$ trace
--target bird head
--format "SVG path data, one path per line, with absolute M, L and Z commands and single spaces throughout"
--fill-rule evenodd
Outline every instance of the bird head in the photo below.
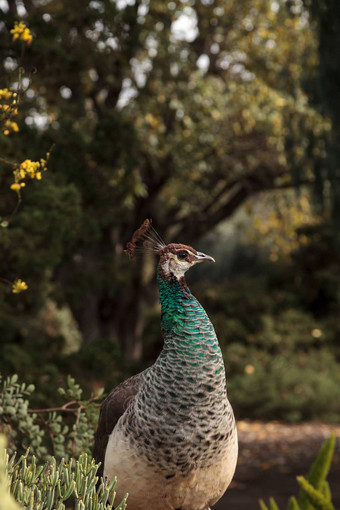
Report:
M 166 245 L 159 235 L 152 226 L 151 220 L 147 219 L 142 225 L 133 235 L 131 240 L 127 245 L 125 252 L 133 259 L 136 252 L 150 252 L 157 253 L 160 258 L 160 269 L 166 277 L 175 277 L 178 281 L 183 277 L 186 271 L 196 264 L 201 262 L 208 261 L 216 262 L 213 257 L 197 251 L 192 247 L 182 244 L 171 243 Z M 138 246 L 140 240 L 142 240 L 142 247 Z
M 182 278 L 187 270 L 191 268 L 195 264 L 206 261 L 210 261 L 215 262 L 215 260 L 210 256 L 198 251 L 191 247 L 183 244 L 178 244 L 172 243 L 163 247 L 158 253 L 160 257 L 160 267 L 166 277 L 172 275 L 178 280 Z

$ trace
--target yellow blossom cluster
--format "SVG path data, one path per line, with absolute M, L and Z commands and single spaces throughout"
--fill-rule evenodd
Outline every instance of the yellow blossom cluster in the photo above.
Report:
M 17 123 L 13 121 L 8 119 L 9 120 L 6 120 L 4 124 L 4 128 L 3 132 L 5 135 L 9 135 L 12 132 L 18 132 L 19 130 L 18 124 Z
M 0 122 L 1 130 L 3 134 L 8 135 L 12 132 L 18 132 L 19 128 L 17 123 L 12 119 L 18 115 L 17 102 L 17 93 L 12 91 L 7 88 L 2 88 L 4 89 L 0 89 Z
M 29 29 L 23 21 L 19 21 L 21 22 L 15 22 L 14 27 L 10 32 L 11 33 L 13 37 L 12 36 L 13 41 L 20 40 L 30 45 L 33 39 L 33 38 Z
M 45 171 L 47 162 L 44 158 L 39 161 L 26 160 L 19 164 L 14 165 L 13 171 L 14 177 L 14 182 L 10 187 L 18 194 L 18 202 L 11 216 L 8 220 L 1 220 L 0 227 L 7 227 L 9 223 L 10 219 L 17 210 L 21 202 L 20 189 L 25 186 L 24 180 L 28 178 L 41 180 L 42 175 L 42 171 Z M 19 132 L 18 124 L 15 122 L 15 118 L 18 114 L 18 106 L 19 98 L 17 93 L 8 88 L 0 88 L 0 131 L 6 136 L 13 132 Z M 18 40 L 30 45 L 32 41 L 32 35 L 24 22 L 16 22 L 11 32 L 14 41 Z M 11 285 L 12 293 L 17 294 L 27 290 L 28 286 L 27 283 L 19 278 L 12 282 L 0 276 L 0 281 L 5 283 Z M 7 164 L 11 163 L 3 158 L 0 159 Z M 50 154 L 47 153 L 47 160 Z
M 40 161 L 32 161 L 28 159 L 24 161 L 19 165 L 15 165 L 13 173 L 14 177 L 14 182 L 10 188 L 18 193 L 20 193 L 21 188 L 26 186 L 25 180 L 26 178 L 41 180 L 42 176 L 42 172 L 47 170 L 47 161 L 49 157 L 49 153 L 47 153 L 47 159 L 40 158 Z
M 5 89 L 0 89 L 0 100 L 7 100 L 7 101 L 11 99 L 14 93 L 7 88 L 3 88 Z M 16 98 L 16 93 L 15 96 Z
M 16 293 L 14 294 L 20 293 L 28 289 L 28 286 L 25 281 L 24 281 L 20 279 L 16 279 L 12 285 L 12 293 Z

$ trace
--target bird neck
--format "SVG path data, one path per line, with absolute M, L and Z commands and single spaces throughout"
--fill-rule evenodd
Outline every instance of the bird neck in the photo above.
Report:
M 219 346 L 214 329 L 211 322 L 204 309 L 193 295 L 188 287 L 184 278 L 178 279 L 172 275 L 168 276 L 163 273 L 159 266 L 157 276 L 160 294 L 161 312 L 161 326 L 164 338 L 164 344 L 163 355 L 179 355 L 190 360 L 195 359 L 195 364 L 199 363 L 206 364 L 208 358 L 214 363 L 219 362 L 224 371 L 222 355 Z
M 160 266 L 158 268 L 157 277 L 160 295 L 161 311 L 161 326 L 163 334 L 166 337 L 172 332 L 178 328 L 185 308 L 194 298 L 187 285 L 184 277 L 179 280 L 172 274 L 166 275 Z

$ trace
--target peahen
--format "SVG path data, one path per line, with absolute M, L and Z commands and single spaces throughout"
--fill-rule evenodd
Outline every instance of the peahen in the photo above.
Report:
M 161 327 L 164 340 L 163 350 L 153 365 L 144 371 L 124 381 L 109 394 L 102 404 L 95 440 L 94 455 L 96 461 L 102 463 L 104 478 L 111 480 L 117 475 L 116 492 L 120 498 L 128 491 L 128 510 L 206 510 L 221 498 L 231 481 L 235 470 L 238 452 L 237 433 L 233 411 L 227 397 L 225 370 L 222 355 L 214 329 L 204 309 L 189 290 L 184 277 L 185 272 L 196 263 L 215 259 L 183 244 L 164 244 L 153 230 L 154 251 L 159 255 L 157 275 L 161 306 Z M 150 220 L 146 220 L 128 245 L 127 252 L 133 256 L 138 240 L 147 237 L 152 229 Z

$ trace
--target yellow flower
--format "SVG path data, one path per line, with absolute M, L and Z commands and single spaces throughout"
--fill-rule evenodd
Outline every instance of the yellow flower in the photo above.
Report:
M 19 183 L 15 183 L 11 185 L 10 188 L 15 191 L 19 191 L 21 187 L 21 185 Z
M 20 40 L 27 43 L 27 45 L 30 45 L 33 39 L 33 38 L 28 27 L 27 27 L 23 21 L 19 21 L 21 22 L 15 22 L 14 27 L 10 32 L 13 36 L 13 41 Z
M 47 161 L 49 157 L 49 153 L 47 153 L 46 159 L 41 158 L 40 161 L 34 161 L 27 159 L 19 165 L 14 165 L 14 169 L 13 173 L 14 177 L 14 182 L 11 186 L 11 189 L 15 191 L 20 195 L 21 188 L 25 187 L 27 183 L 23 182 L 26 178 L 41 180 L 42 178 L 42 171 L 47 171 Z
M 41 169 L 43 169 L 43 166 L 41 162 L 36 161 L 32 161 L 28 159 L 27 159 L 20 164 L 19 169 L 15 171 L 18 172 L 18 176 L 21 180 L 22 179 L 26 177 L 30 177 L 32 179 L 36 178 L 36 179 L 40 180 L 41 178 Z M 44 166 L 47 165 L 45 161 Z
M 24 291 L 28 289 L 28 286 L 25 281 L 20 280 L 22 279 L 16 279 L 12 286 L 12 293 L 19 293 Z
M 12 132 L 18 132 L 19 130 L 17 123 L 10 120 L 6 120 L 4 125 L 4 129 L 3 132 L 6 136 L 10 134 Z
M 6 136 L 13 132 L 18 132 L 19 128 L 17 123 L 12 120 L 18 115 L 17 100 L 17 93 L 13 92 L 9 88 L 4 88 L 0 90 L 0 129 Z
M 7 88 L 3 88 L 5 89 L 0 89 L 0 100 L 7 100 L 11 99 L 12 95 L 12 92 Z

